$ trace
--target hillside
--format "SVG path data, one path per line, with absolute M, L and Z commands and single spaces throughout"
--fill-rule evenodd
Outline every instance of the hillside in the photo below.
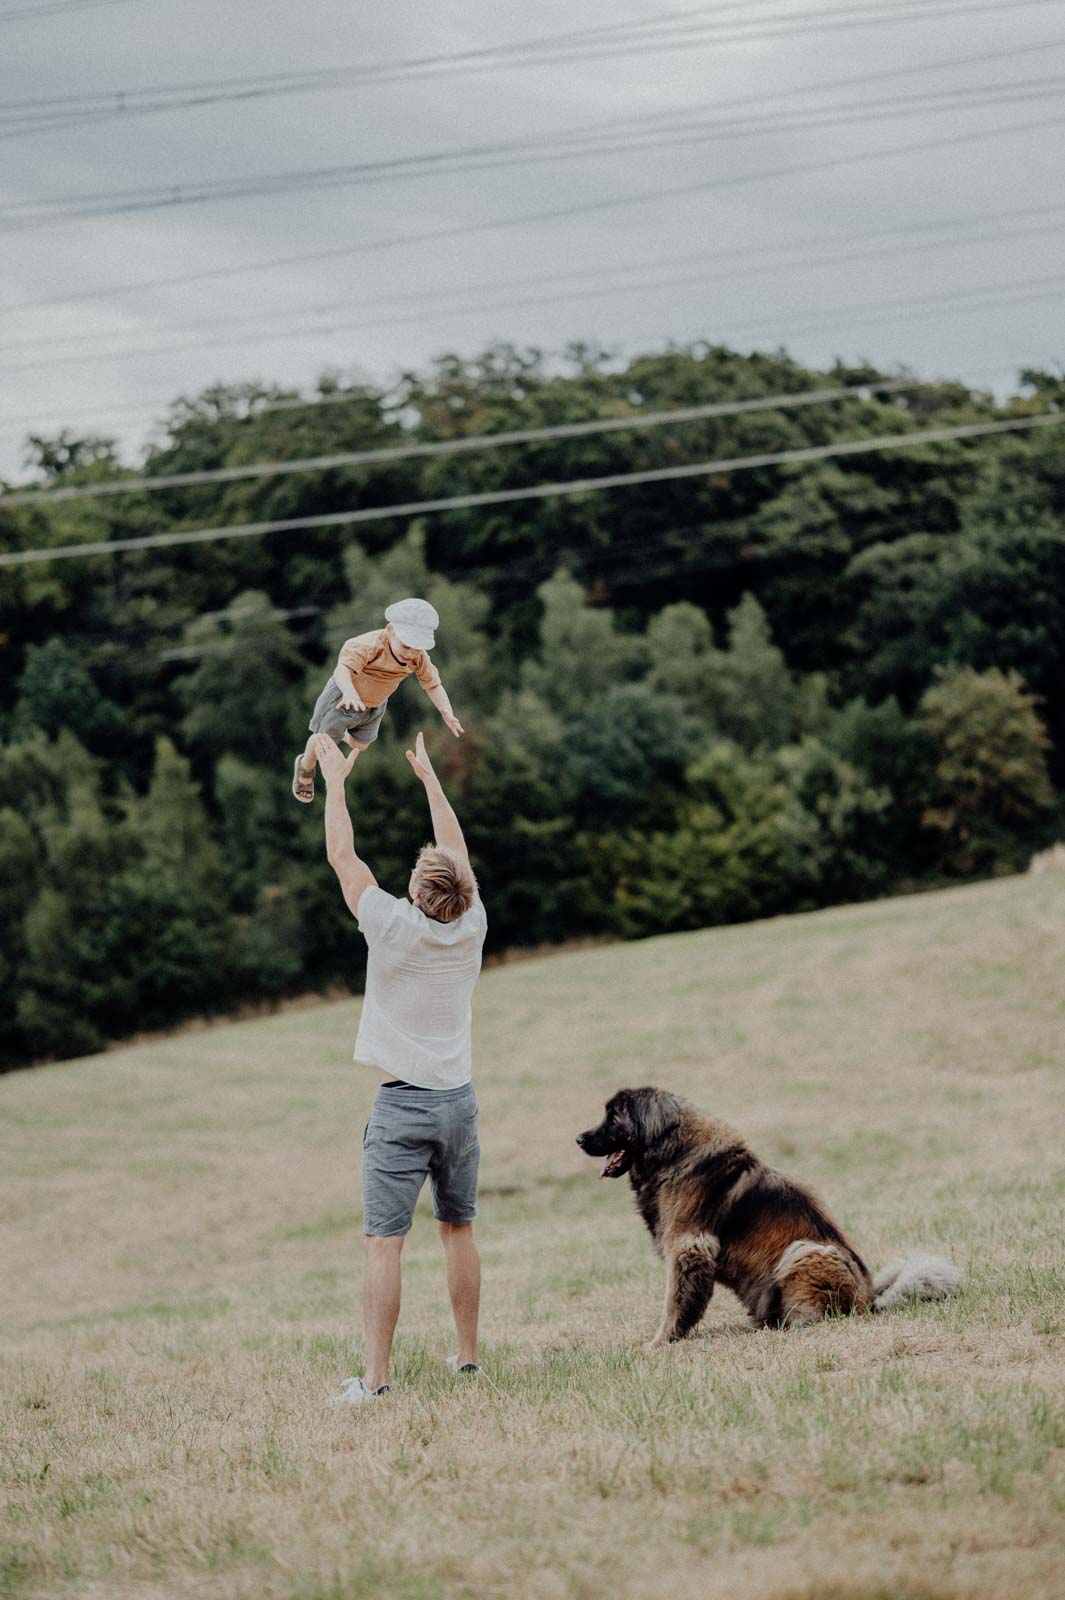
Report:
M 1060 1595 L 1065 1484 L 1065 1275 L 1061 1263 L 1065 1154 L 1065 874 L 1053 874 L 567 954 L 490 969 L 477 992 L 476 1054 L 482 1128 L 485 1386 L 456 1390 L 439 1367 L 451 1345 L 439 1247 L 424 1211 L 407 1245 L 395 1394 L 367 1415 L 323 1412 L 322 1395 L 358 1365 L 358 1147 L 374 1081 L 350 1062 L 356 1003 L 333 1003 L 183 1035 L 0 1079 L 0 1192 L 5 1268 L 0 1426 L 8 1507 L 0 1547 L 0 1596 L 310 1600 L 629 1596 L 980 1600 Z M 660 1270 L 622 1184 L 601 1184 L 572 1141 L 616 1086 L 658 1081 L 737 1123 L 762 1155 L 816 1184 L 874 1265 L 912 1244 L 940 1248 L 966 1266 L 968 1287 L 956 1303 L 785 1334 L 748 1332 L 736 1301 L 721 1291 L 699 1337 L 661 1356 L 641 1353 L 660 1306 Z

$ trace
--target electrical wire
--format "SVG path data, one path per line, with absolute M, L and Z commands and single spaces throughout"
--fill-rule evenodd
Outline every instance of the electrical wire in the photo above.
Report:
M 744 245 L 633 261 L 592 264 L 583 268 L 506 279 L 373 296 L 359 301 L 347 300 L 299 308 L 299 314 L 312 318 L 331 317 L 343 312 L 376 310 L 389 305 L 427 306 L 435 314 L 447 314 L 440 301 L 461 294 L 477 296 L 476 307 L 481 307 L 483 295 L 530 287 L 575 281 L 578 286 L 596 277 L 604 294 L 612 291 L 601 278 L 721 261 L 738 261 L 753 257 L 746 265 L 705 274 L 705 281 L 720 282 L 757 273 L 784 271 L 841 264 L 970 244 L 1026 239 L 1058 231 L 1065 208 L 1065 201 L 1046 205 L 943 219 L 896 228 L 866 230 L 860 235 L 833 235 L 786 240 L 767 246 Z M 115 355 L 116 329 L 78 336 L 66 334 L 0 342 L 0 355 L 67 345 L 78 349 L 103 344 Z M 281 313 L 278 309 L 205 319 L 173 331 L 177 335 L 265 322 L 273 333 Z M 970 230 L 988 222 L 1011 223 L 1029 218 L 1049 219 L 1030 228 L 1005 227 L 976 234 L 954 231 L 937 238 L 911 241 L 902 236 L 952 229 Z M 858 248 L 797 258 L 793 252 L 838 242 Z M 877 239 L 893 241 L 877 246 Z
M 98 364 L 115 359 L 140 358 L 239 345 L 271 345 L 288 340 L 312 339 L 363 330 L 402 326 L 425 321 L 486 315 L 566 301 L 592 299 L 598 302 L 609 295 L 702 286 L 713 278 L 712 274 L 699 273 L 603 286 L 487 303 L 474 301 L 468 305 L 366 320 L 336 321 L 322 326 L 273 329 L 269 334 L 254 333 L 180 343 L 58 357 L 6 365 L 8 374 Z M 809 311 L 805 321 L 793 322 L 787 312 L 714 327 L 717 342 L 761 329 L 779 328 L 791 337 L 820 330 L 826 318 L 842 329 L 875 325 L 899 312 L 923 316 L 928 310 L 948 306 L 957 311 L 985 309 L 1054 297 L 1063 280 L 1062 273 L 1027 280 L 1014 278 L 998 283 L 893 300 L 839 304 Z M 990 296 L 972 305 L 964 304 L 970 296 Z M 1039 233 L 1061 231 L 1052 227 L 1034 230 Z
M 772 92 L 774 100 L 799 98 L 908 77 L 1007 60 L 1032 54 L 1043 55 L 1065 43 L 1063 39 L 1051 39 L 1012 48 L 944 58 L 789 87 L 775 86 Z M 563 137 L 574 139 L 645 127 L 705 113 L 765 105 L 765 90 L 754 94 L 750 93 L 632 115 L 593 120 L 551 133 L 527 135 L 523 138 L 477 147 L 483 150 L 502 150 L 551 142 Z M 120 194 L 148 196 L 172 192 L 173 185 L 158 185 L 123 191 L 109 191 L 59 196 L 45 201 L 21 200 L 0 207 L 0 213 L 18 209 L 106 200 Z
M 804 132 L 1035 101 L 1056 96 L 1065 84 L 1065 77 L 1056 75 L 845 103 L 813 111 L 777 110 L 737 121 L 682 122 L 646 130 L 634 128 L 610 138 L 603 134 L 558 134 L 329 167 L 206 181 L 199 184 L 172 184 L 0 204 L 0 232 L 10 234 L 69 224 L 247 198 L 260 198 L 431 177 L 439 177 L 701 144 L 763 135 Z
M 0 567 L 14 567 L 35 563 L 207 543 L 303 530 L 349 527 L 388 520 L 540 500 L 780 466 L 787 466 L 895 449 L 994 436 L 1065 423 L 1065 413 L 1050 412 L 979 424 L 964 424 L 737 457 L 514 488 L 221 527 L 169 531 L 165 533 L 52 547 L 38 547 L 0 553 Z
M 524 589 L 557 569 L 561 561 L 577 561 L 576 575 L 585 568 L 594 580 L 643 582 L 649 570 L 646 559 L 649 546 L 669 562 L 659 570 L 672 577 L 734 565 L 738 557 L 735 543 L 712 553 L 705 547 L 694 552 L 676 548 L 669 541 L 710 533 L 716 544 L 725 536 L 741 534 L 748 543 L 751 515 L 724 520 L 710 519 L 660 529 L 650 540 L 646 534 L 618 537 L 579 551 L 538 550 L 522 556 L 507 555 L 498 560 L 436 569 L 432 575 L 451 582 L 486 581 L 494 588 L 520 586 Z M 162 653 L 137 650 L 137 641 L 150 641 L 185 631 L 191 623 L 217 620 L 229 623 L 260 614 L 259 606 L 234 606 L 163 620 L 128 621 L 104 628 L 97 626 L 68 629 L 60 636 L 78 645 L 104 641 L 128 653 L 132 648 L 138 659 L 185 659 L 216 650 L 216 641 L 203 646 L 180 646 Z M 1003 510 L 1052 511 L 1046 484 L 1022 493 L 981 495 L 976 506 L 982 515 Z M 342 608 L 344 601 L 326 606 L 273 607 L 262 621 L 307 622 Z M 896 506 L 879 518 L 893 539 L 914 530 L 928 532 L 928 516 L 905 515 Z M 742 559 L 744 565 L 774 556 L 770 545 L 756 550 L 744 549 Z M 352 624 L 347 622 L 341 630 L 328 630 L 322 641 L 350 636 Z M 960 529 L 940 530 L 946 540 L 961 533 Z
M 59 488 L 22 490 L 0 493 L 0 507 L 52 503 L 270 477 L 292 473 L 329 471 L 340 468 L 464 454 L 492 448 L 642 430 L 770 410 L 789 410 L 852 399 L 866 399 L 875 394 L 891 395 L 924 387 L 924 379 L 900 378 L 859 385 L 826 387 L 787 394 L 708 403 L 689 407 L 562 424 L 351 451 L 300 459 L 286 459 L 174 474 L 104 481 Z
M 71 13 L 129 3 L 129 0 L 51 0 L 51 4 L 45 0 L 45 3 L 0 11 L 0 25 L 11 22 L 55 15 L 66 15 Z
M 737 188 L 747 184 L 844 168 L 895 156 L 958 147 L 975 142 L 1061 126 L 1065 121 L 1065 113 L 1055 116 L 887 146 L 809 162 L 793 163 L 761 170 L 637 192 L 506 217 L 461 224 L 235 266 L 209 268 L 197 272 L 43 298 L 0 307 L 0 315 L 115 297 L 124 294 L 197 282 L 216 281 L 286 267 L 315 263 L 477 234 L 623 208 L 627 206 Z
M 366 65 L 305 70 L 289 73 L 68 96 L 38 97 L 0 106 L 0 124 L 19 134 L 71 128 L 154 113 L 327 89 L 383 84 L 485 70 L 511 70 L 703 46 L 751 42 L 765 39 L 976 14 L 987 11 L 1002 12 L 1056 3 L 1052 0 L 902 0 L 896 5 L 879 0 L 870 5 L 852 4 L 805 13 L 758 17 L 742 22 L 737 33 L 721 32 L 722 24 L 699 23 L 696 11 L 684 25 L 676 21 L 656 29 L 648 18 L 637 35 L 628 24 L 605 24 L 598 30 L 583 30 L 581 36 L 553 35 L 507 45 Z

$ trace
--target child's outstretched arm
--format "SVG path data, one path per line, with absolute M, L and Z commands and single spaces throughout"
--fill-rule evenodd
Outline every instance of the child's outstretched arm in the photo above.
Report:
M 418 680 L 445 723 L 456 737 L 463 735 L 464 729 L 454 713 L 447 693 L 443 686 L 438 672 L 428 656 L 423 652 L 418 660 L 415 670 Z
M 456 737 L 464 733 L 463 727 L 453 711 L 448 695 L 441 681 L 434 689 L 427 691 L 429 698 L 438 711 L 442 719 Z

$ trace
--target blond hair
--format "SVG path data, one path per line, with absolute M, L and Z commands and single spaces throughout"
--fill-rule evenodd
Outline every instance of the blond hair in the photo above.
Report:
M 428 916 L 443 923 L 452 922 L 469 910 L 477 890 L 476 880 L 468 861 L 451 851 L 434 845 L 426 845 L 420 852 L 414 867 L 414 885 L 418 892 L 420 909 Z

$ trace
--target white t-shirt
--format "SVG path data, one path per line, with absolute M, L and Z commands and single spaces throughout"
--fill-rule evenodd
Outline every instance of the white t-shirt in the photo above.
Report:
M 449 1089 L 466 1085 L 472 1078 L 471 1026 L 473 989 L 480 971 L 487 919 L 479 894 L 463 916 L 448 924 L 431 919 L 408 901 L 390 895 L 377 886 L 369 886 L 360 896 L 357 919 L 369 949 L 365 993 L 353 1058 L 425 1089 Z

